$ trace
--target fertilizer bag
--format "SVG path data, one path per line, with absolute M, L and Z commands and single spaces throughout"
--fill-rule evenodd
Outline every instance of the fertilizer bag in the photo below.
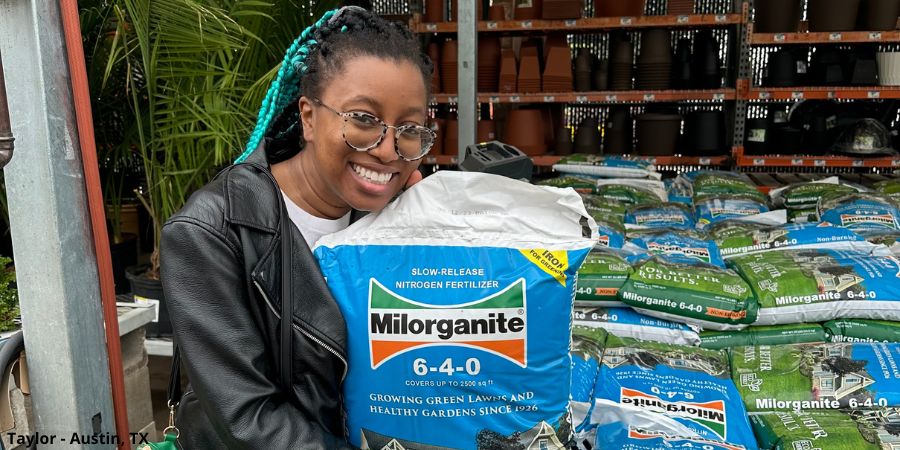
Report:
M 444 448 L 475 449 L 493 438 L 531 435 L 552 430 L 550 443 L 565 442 L 571 430 L 567 410 L 571 372 L 570 359 L 571 315 L 577 269 L 595 242 L 596 227 L 575 191 L 533 185 L 493 175 L 447 171 L 437 173 L 420 182 L 380 212 L 368 216 L 343 231 L 320 239 L 314 252 L 347 324 L 349 370 L 343 384 L 350 442 L 363 448 L 380 448 L 394 440 L 405 448 Z
M 749 417 L 758 439 L 760 450 L 811 450 L 815 449 L 828 450 L 874 450 L 893 449 L 900 446 L 899 428 L 900 410 L 892 408 L 869 411 L 802 411 L 757 413 Z

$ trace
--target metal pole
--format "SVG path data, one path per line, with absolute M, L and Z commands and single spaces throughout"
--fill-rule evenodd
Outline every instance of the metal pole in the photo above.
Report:
M 14 146 L 14 138 L 11 131 L 8 105 L 3 72 L 2 55 L 0 51 L 0 168 L 5 167 L 12 157 Z
M 0 50 L 4 55 L 9 98 L 11 125 L 17 137 L 20 151 L 5 170 L 13 241 L 34 411 L 35 429 L 42 434 L 59 436 L 54 443 L 39 447 L 53 449 L 90 448 L 111 448 L 104 444 L 71 446 L 72 433 L 108 439 L 116 436 L 96 258 L 93 247 L 82 163 L 77 145 L 79 141 L 58 2 L 42 0 L 0 0 Z
M 477 3 L 482 0 L 457 0 L 458 28 L 458 138 L 459 152 L 458 161 L 462 163 L 465 147 L 476 143 L 477 117 L 477 42 L 478 38 L 477 31 Z

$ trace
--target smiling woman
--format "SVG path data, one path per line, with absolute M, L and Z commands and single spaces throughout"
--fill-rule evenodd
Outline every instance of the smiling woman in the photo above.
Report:
M 181 448 L 349 448 L 342 424 L 341 384 L 347 372 L 345 322 L 309 249 L 321 236 L 341 230 L 350 224 L 353 211 L 376 211 L 385 207 L 402 189 L 422 179 L 417 167 L 434 142 L 434 134 L 426 125 L 432 64 L 408 29 L 353 6 L 330 12 L 301 34 L 288 51 L 260 109 L 258 121 L 244 154 L 193 197 L 163 228 L 161 272 L 176 342 L 191 385 L 180 401 L 177 419 Z

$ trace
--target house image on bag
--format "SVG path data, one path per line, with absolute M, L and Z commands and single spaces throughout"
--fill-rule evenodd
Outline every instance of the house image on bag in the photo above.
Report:
M 530 450 L 561 450 L 566 449 L 556 435 L 556 431 L 550 424 L 542 421 L 529 430 L 522 433 L 518 436 L 519 444 L 523 447 L 516 447 L 517 449 Z M 413 442 L 385 436 L 366 429 L 362 429 L 361 450 L 453 450 L 449 448 Z
M 822 271 L 823 268 L 833 269 L 839 266 L 831 256 L 825 255 L 811 254 L 817 256 L 809 256 L 805 252 L 794 256 L 793 258 L 798 265 L 806 271 L 816 280 L 819 292 L 823 293 L 828 292 L 843 292 L 866 280 L 856 274 L 852 267 L 846 267 L 844 272 L 833 273 L 829 271 Z
M 830 398 L 836 400 L 840 400 L 865 388 L 875 383 L 874 379 L 864 370 L 855 371 L 840 375 L 833 373 L 823 362 L 830 358 L 844 358 L 851 359 L 853 346 L 848 344 L 832 344 L 817 347 L 811 352 L 821 359 L 816 368 L 812 373 L 812 385 L 817 399 Z
M 900 424 L 900 412 L 895 408 L 890 408 L 886 409 L 864 410 L 855 410 L 851 414 L 855 421 L 867 424 L 873 427 L 872 432 L 877 433 L 877 438 L 882 450 L 900 450 L 900 435 L 893 433 L 888 430 L 889 427 L 896 431 Z
M 542 421 L 531 429 L 523 433 L 520 437 L 520 443 L 524 445 L 524 450 L 563 450 L 565 447 L 559 440 L 553 427 L 546 422 Z
M 450 448 L 424 444 L 390 437 L 365 429 L 361 429 L 361 450 L 454 450 Z
M 673 368 L 690 371 L 701 372 L 714 376 L 720 376 L 724 371 L 723 367 L 718 367 L 707 358 L 702 355 L 685 352 L 672 351 L 666 352 L 652 352 L 645 349 L 625 347 L 609 348 L 604 352 L 602 363 L 611 368 L 616 368 L 626 364 L 632 364 L 647 370 L 654 370 L 654 363 L 667 365 Z M 642 356 L 648 354 L 656 361 L 648 361 Z

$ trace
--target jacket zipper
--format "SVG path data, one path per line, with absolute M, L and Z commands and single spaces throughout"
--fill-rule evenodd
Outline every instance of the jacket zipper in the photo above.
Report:
M 344 380 L 348 370 L 348 363 L 345 358 L 341 355 L 333 348 L 312 334 L 295 324 L 291 321 L 292 327 L 311 340 L 338 358 L 343 364 L 343 373 L 341 379 L 341 384 Z M 254 278 L 253 283 L 259 291 L 270 310 L 281 320 L 281 315 L 277 312 L 263 289 Z

